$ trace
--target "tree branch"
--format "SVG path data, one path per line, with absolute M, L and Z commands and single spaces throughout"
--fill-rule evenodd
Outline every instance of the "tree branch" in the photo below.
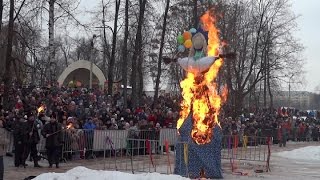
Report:
M 15 21 L 20 13 L 21 10 L 24 5 L 26 0 L 23 0 L 23 1 L 20 6 L 13 20 L 14 21 Z
M 71 12 L 63 7 L 61 3 L 55 2 L 60 8 L 64 11 L 71 17 L 72 17 L 73 21 L 74 19 L 76 23 L 86 29 L 88 28 L 88 27 L 80 22 Z

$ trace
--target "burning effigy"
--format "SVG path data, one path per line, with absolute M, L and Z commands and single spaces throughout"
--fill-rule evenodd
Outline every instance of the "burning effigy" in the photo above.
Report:
M 177 128 L 179 136 L 179 141 L 176 146 L 176 160 L 175 173 L 184 176 L 192 178 L 206 177 L 207 178 L 222 178 L 221 161 L 221 142 L 222 136 L 220 124 L 218 118 L 222 104 L 226 101 L 228 91 L 226 87 L 219 88 L 216 80 L 220 69 L 223 64 L 223 56 L 220 50 L 221 44 L 219 37 L 219 32 L 215 25 L 216 20 L 209 10 L 201 18 L 201 29 L 194 32 L 194 28 L 190 29 L 189 33 L 183 33 L 183 44 L 189 51 L 189 56 L 178 59 L 178 63 L 187 73 L 186 78 L 180 83 L 182 90 L 182 98 L 180 116 L 177 124 Z M 180 35 L 177 39 L 180 44 L 178 50 L 184 49 L 181 46 L 182 41 Z

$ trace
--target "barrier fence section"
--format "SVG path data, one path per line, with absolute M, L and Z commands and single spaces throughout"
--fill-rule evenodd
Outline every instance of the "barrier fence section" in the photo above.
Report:
M 259 166 L 262 163 L 265 167 L 267 172 L 271 170 L 269 166 L 270 162 L 271 150 L 271 137 L 246 136 L 232 135 L 234 136 L 223 136 L 221 146 L 221 159 L 230 161 L 231 172 L 234 173 L 243 175 L 243 172 L 239 171 L 239 166 L 238 161 L 253 161 L 258 162 Z M 184 153 L 180 154 L 182 161 L 175 165 L 180 167 L 188 166 L 188 153 L 187 153 L 189 145 L 190 147 L 190 142 L 184 142 L 178 141 L 177 143 L 182 145 Z M 188 175 L 188 167 L 186 170 Z
M 126 138 L 124 139 L 113 139 L 114 141 L 109 140 L 106 144 L 103 157 L 104 157 L 104 169 L 114 170 L 129 171 L 133 173 L 138 172 L 160 172 L 157 170 L 157 166 L 160 166 L 164 161 L 160 152 L 159 140 L 140 139 Z M 125 148 L 121 148 L 124 146 L 125 144 Z
M 232 136 L 223 136 L 222 141 L 222 149 L 221 156 L 222 154 L 222 159 L 235 159 L 239 160 L 260 161 L 267 161 L 268 153 L 268 139 L 267 137 L 249 136 L 241 136 L 243 137 L 236 135 Z
M 152 167 L 155 169 L 156 165 L 152 161 L 161 156 L 168 155 L 168 161 L 170 161 L 170 147 L 174 147 L 178 142 L 176 129 L 144 130 L 136 130 L 132 129 L 126 130 L 96 130 L 74 129 L 67 129 L 63 131 L 63 140 L 61 158 L 66 161 L 74 159 L 94 158 L 98 155 L 111 162 L 106 164 L 110 166 L 113 164 L 113 167 L 107 167 L 110 169 L 123 169 L 128 170 L 128 167 L 131 167 L 132 171 L 144 171 L 148 168 Z M 222 136 L 222 142 L 221 159 L 230 159 L 231 165 L 234 160 L 256 161 L 269 163 L 270 155 L 270 148 L 271 138 L 255 136 Z M 37 146 L 40 153 L 45 154 L 45 140 L 42 136 L 39 143 Z M 8 146 L 7 152 L 12 152 L 13 146 L 13 139 L 12 135 L 9 131 L 6 136 L 11 140 L 10 146 Z M 155 157 L 149 155 L 156 154 Z

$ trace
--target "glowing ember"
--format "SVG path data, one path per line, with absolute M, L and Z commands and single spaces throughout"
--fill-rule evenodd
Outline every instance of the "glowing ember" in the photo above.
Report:
M 191 136 L 197 144 L 205 144 L 210 142 L 212 138 L 213 134 L 213 129 L 216 125 L 220 126 L 219 122 L 218 117 L 222 103 L 226 100 L 227 93 L 227 89 L 224 87 L 221 97 L 218 93 L 218 90 L 216 80 L 219 70 L 223 63 L 223 59 L 217 59 L 214 63 L 206 73 L 196 76 L 189 72 L 186 78 L 182 81 L 180 85 L 183 90 L 182 94 L 183 98 L 181 105 L 180 117 L 177 123 L 177 129 L 179 129 L 182 125 L 185 120 L 189 115 L 191 110 L 193 113 L 193 128 L 191 134 Z M 218 31 L 214 24 L 215 24 L 215 19 L 208 12 L 201 17 L 201 21 L 205 30 L 208 31 L 208 56 L 216 56 L 219 54 L 218 49 L 220 45 L 220 39 L 219 41 Z

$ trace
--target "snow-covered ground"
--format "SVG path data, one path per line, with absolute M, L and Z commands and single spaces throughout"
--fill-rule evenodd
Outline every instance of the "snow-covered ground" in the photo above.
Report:
M 272 161 L 271 168 L 272 172 L 268 173 L 255 174 L 253 171 L 254 164 L 252 169 L 241 169 L 238 171 L 247 172 L 249 175 L 243 176 L 225 173 L 224 175 L 224 179 L 284 179 L 286 180 L 297 179 L 305 180 L 320 179 L 320 174 L 318 171 L 318 164 L 320 164 L 320 146 L 307 146 L 295 149 L 291 148 L 287 149 L 276 149 L 281 152 L 276 152 L 272 154 Z M 129 172 L 127 173 L 115 171 L 100 171 L 88 169 L 84 167 L 77 167 L 70 170 L 65 173 L 48 173 L 42 174 L 34 180 L 121 180 L 125 179 L 136 180 L 185 180 L 189 179 L 180 176 L 174 175 L 168 175 L 156 173 L 149 173 L 133 174 Z M 157 169 L 160 170 L 161 166 Z
M 319 161 L 320 163 L 320 146 L 306 146 L 308 147 L 304 147 L 296 149 L 289 151 L 284 151 L 276 153 L 274 154 L 277 156 L 283 157 L 289 159 L 299 160 L 308 161 Z
M 165 175 L 157 173 L 153 173 L 133 174 L 116 171 L 101 171 L 93 170 L 83 167 L 79 166 L 70 170 L 65 173 L 48 173 L 42 174 L 35 178 L 34 180 L 186 180 L 188 179 L 177 175 Z
M 267 180 L 272 180 L 276 179 L 285 180 L 313 180 L 320 179 L 319 167 L 320 161 L 320 142 L 288 142 L 287 147 L 281 148 L 277 145 L 273 145 L 271 148 L 271 160 L 270 164 L 271 172 L 265 172 L 265 165 L 263 162 L 243 161 L 236 161 L 236 172 L 242 172 L 247 175 L 238 175 L 231 172 L 231 168 L 229 160 L 225 159 L 222 161 L 224 174 L 223 175 L 225 180 L 237 179 L 256 180 L 260 179 Z M 165 160 L 157 166 L 156 171 L 159 173 L 138 173 L 137 171 L 133 174 L 127 170 L 111 171 L 99 171 L 104 168 L 103 161 L 97 159 L 97 160 L 70 161 L 70 162 L 61 164 L 61 168 L 57 169 L 53 168 L 33 168 L 32 162 L 27 162 L 30 164 L 26 169 L 13 167 L 13 159 L 9 159 L 5 157 L 5 179 L 22 179 L 31 175 L 38 176 L 34 180 L 107 180 L 120 180 L 124 179 L 141 180 L 184 180 L 188 179 L 175 175 L 164 175 L 171 172 L 166 165 Z M 255 170 L 264 170 L 264 173 L 255 173 Z M 47 162 L 42 162 L 42 166 L 47 166 Z M 154 171 L 151 166 L 150 172 Z M 171 158 L 175 158 L 173 154 Z

